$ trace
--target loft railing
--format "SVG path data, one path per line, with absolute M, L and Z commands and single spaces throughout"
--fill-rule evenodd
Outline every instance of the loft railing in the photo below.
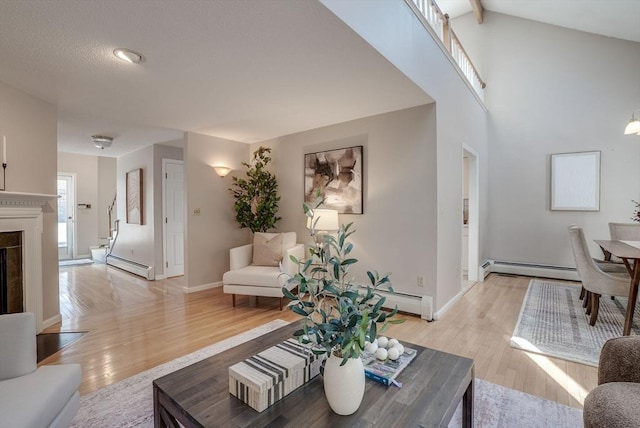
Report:
M 483 90 L 486 86 L 462 45 L 450 26 L 448 15 L 443 13 L 437 5 L 434 0 L 411 0 L 419 13 L 419 17 L 423 18 L 440 40 L 459 68 L 461 72 L 466 78 L 468 82 L 482 100 L 483 98 Z

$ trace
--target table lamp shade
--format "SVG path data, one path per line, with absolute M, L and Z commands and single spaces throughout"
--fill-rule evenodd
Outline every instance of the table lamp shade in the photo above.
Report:
M 326 209 L 314 209 L 313 212 L 313 216 L 307 218 L 307 228 L 311 229 L 313 225 L 316 231 L 338 231 L 340 228 L 338 213 L 336 210 Z

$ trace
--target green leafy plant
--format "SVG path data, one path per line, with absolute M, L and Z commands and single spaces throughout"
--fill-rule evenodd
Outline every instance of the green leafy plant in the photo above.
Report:
M 299 272 L 288 280 L 288 287 L 282 287 L 283 294 L 291 300 L 290 309 L 304 319 L 302 328 L 294 333 L 301 343 L 314 344 L 313 351 L 318 354 L 331 353 L 343 359 L 341 365 L 345 364 L 349 358 L 358 358 L 364 349 L 366 341 L 374 341 L 378 332 L 378 324 L 382 324 L 379 331 L 383 332 L 389 325 L 403 323 L 405 319 L 390 319 L 397 314 L 397 307 L 388 313 L 381 308 L 386 298 L 380 294 L 379 290 L 393 291 L 388 274 L 380 275 L 376 272 L 366 272 L 370 283 L 365 288 L 360 286 L 349 275 L 349 270 L 358 260 L 350 256 L 354 245 L 347 240 L 355 231 L 350 223 L 342 226 L 336 237 L 329 235 L 324 236 L 324 245 L 309 249 L 311 256 L 305 261 L 297 260 L 294 256 L 290 259 L 299 266 Z M 312 218 L 312 210 L 305 204 L 305 215 Z M 315 240 L 317 232 L 312 224 L 311 233 Z M 313 263 L 314 259 L 327 262 L 319 265 Z M 289 291 L 292 286 L 298 287 L 296 294 Z
M 247 168 L 246 174 L 248 179 L 233 177 L 233 188 L 229 189 L 235 198 L 234 208 L 236 212 L 236 220 L 242 228 L 248 228 L 253 232 L 266 232 L 275 227 L 276 222 L 282 218 L 277 216 L 278 208 L 280 198 L 277 194 L 278 186 L 276 177 L 266 169 L 271 160 L 271 149 L 261 146 L 253 154 L 253 161 L 251 165 L 245 162 L 241 164 Z

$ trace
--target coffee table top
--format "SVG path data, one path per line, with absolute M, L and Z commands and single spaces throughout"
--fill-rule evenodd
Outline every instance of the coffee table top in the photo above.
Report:
M 403 383 L 403 388 L 387 387 L 367 379 L 363 402 L 355 414 L 348 416 L 339 416 L 332 412 L 325 398 L 321 375 L 315 378 L 261 413 L 254 410 L 229 393 L 228 367 L 292 336 L 294 331 L 300 328 L 300 323 L 296 322 L 153 381 L 155 394 L 170 402 L 170 408 L 179 410 L 171 414 L 184 425 L 197 427 L 230 426 L 328 426 L 446 426 L 473 378 L 474 360 L 411 344 L 407 344 L 418 351 L 416 358 L 403 371 L 396 380 Z

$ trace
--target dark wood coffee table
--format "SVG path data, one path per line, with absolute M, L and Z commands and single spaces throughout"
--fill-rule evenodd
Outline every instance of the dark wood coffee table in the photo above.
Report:
M 473 427 L 474 362 L 470 359 L 415 345 L 408 345 L 418 351 L 416 358 L 399 376 L 397 380 L 403 383 L 403 388 L 387 387 L 367 379 L 364 399 L 358 411 L 351 416 L 339 416 L 332 412 L 325 398 L 321 375 L 315 378 L 260 414 L 229 393 L 229 366 L 291 337 L 300 324 L 294 323 L 153 381 L 154 401 L 154 427 L 177 427 L 179 422 L 186 427 L 285 427 L 308 427 L 397 426 L 446 427 L 453 415 L 458 403 L 463 402 L 463 427 Z

